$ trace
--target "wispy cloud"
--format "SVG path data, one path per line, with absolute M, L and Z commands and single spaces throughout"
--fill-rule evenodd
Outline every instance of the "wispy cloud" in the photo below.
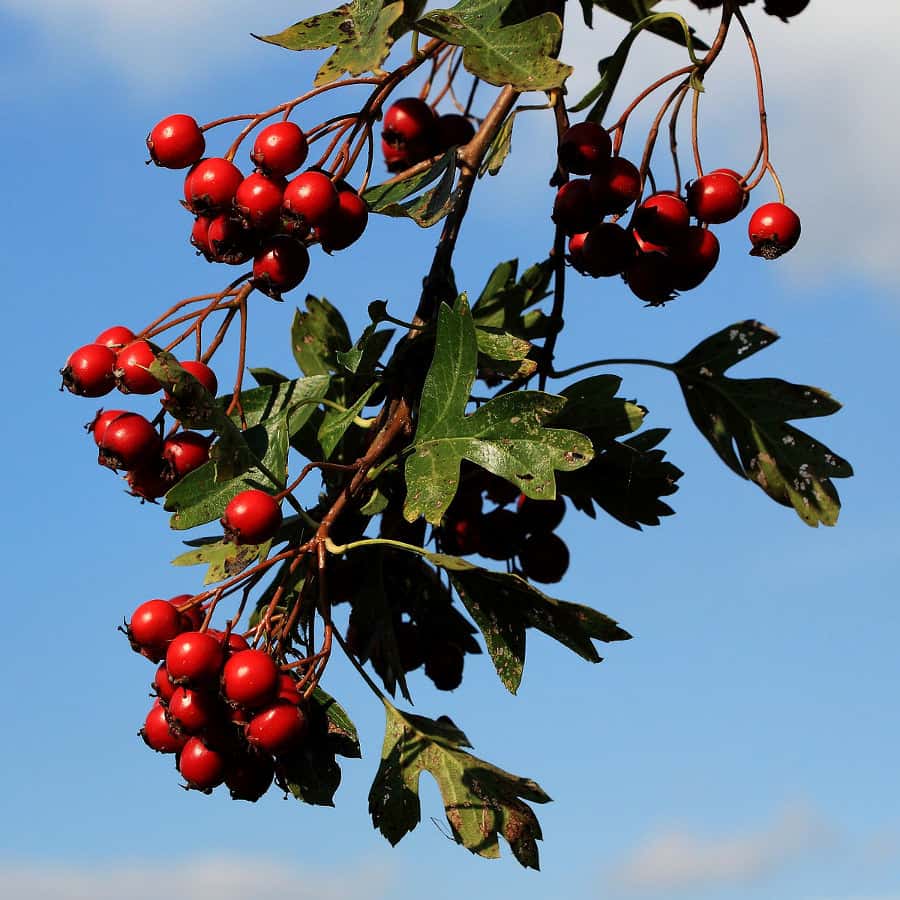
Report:
M 309 870 L 257 857 L 237 858 L 209 857 L 160 866 L 158 860 L 89 868 L 31 864 L 0 863 L 0 878 L 5 896 L 21 900 L 136 900 L 156 900 L 160 897 L 182 900 L 283 900 L 356 900 L 363 896 L 370 900 L 381 900 L 389 895 L 390 875 L 383 866 L 363 863 L 338 871 Z
M 791 862 L 829 845 L 834 841 L 833 831 L 825 821 L 806 806 L 794 805 L 785 808 L 766 826 L 729 835 L 699 833 L 686 827 L 672 827 L 652 834 L 608 874 L 608 883 L 626 893 L 668 895 L 678 891 L 694 891 L 704 888 L 754 881 L 775 872 Z

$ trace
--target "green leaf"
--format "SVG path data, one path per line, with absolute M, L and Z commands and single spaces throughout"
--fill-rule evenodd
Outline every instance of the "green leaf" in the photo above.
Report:
M 349 716 L 340 704 L 320 687 L 316 686 L 311 699 L 326 715 L 329 741 L 337 754 L 350 758 L 361 758 L 362 754 L 357 730 Z
M 465 412 L 474 379 L 477 357 L 475 326 L 464 294 L 453 309 L 443 303 L 439 314 L 434 357 L 423 388 L 417 428 L 412 447 L 414 451 L 406 463 L 407 494 L 404 515 L 410 522 L 420 516 L 437 525 L 456 493 L 461 462 L 465 458 L 516 484 L 525 495 L 536 499 L 552 499 L 555 495 L 554 470 L 567 471 L 586 465 L 594 454 L 589 440 L 575 431 L 543 427 L 566 405 L 563 398 L 537 391 L 521 391 L 500 395 L 467 416 Z
M 840 500 L 831 479 L 851 476 L 853 472 L 849 463 L 804 432 L 787 424 L 789 420 L 831 415 L 841 407 L 829 394 L 815 387 L 792 384 L 775 378 L 733 379 L 723 374 L 728 368 L 776 341 L 779 336 L 759 322 L 749 320 L 731 325 L 702 342 L 672 367 L 678 378 L 691 418 L 724 462 L 739 476 L 753 481 L 778 503 L 793 508 L 807 525 L 835 525 L 840 511 Z
M 277 371 L 267 367 L 251 367 L 248 370 L 259 386 L 272 386 L 290 380 L 288 377 Z
M 318 375 L 289 381 L 284 381 L 241 392 L 241 406 L 245 422 L 248 427 L 253 427 L 272 417 L 286 416 L 289 437 L 295 435 L 312 416 L 320 401 L 326 396 L 331 381 L 328 375 Z M 223 408 L 230 403 L 231 396 L 222 399 Z M 235 412 L 232 417 L 236 421 L 239 417 L 239 413 Z
M 532 347 L 530 342 L 502 330 L 479 326 L 476 330 L 476 336 L 478 351 L 494 360 L 511 361 L 519 361 L 526 358 Z
M 451 149 L 426 170 L 397 181 L 392 181 L 371 187 L 363 194 L 363 198 L 367 204 L 371 212 L 384 214 L 388 209 L 396 206 L 439 178 L 455 163 L 456 155 L 455 149 Z
M 534 16 L 533 4 L 523 3 L 519 0 L 462 0 L 450 10 L 434 10 L 417 22 L 417 28 L 424 33 L 464 48 L 463 64 L 469 72 L 496 86 L 511 85 L 520 91 L 547 90 L 560 87 L 572 71 L 571 67 L 561 63 L 556 58 L 562 34 L 562 23 L 558 15 L 548 11 Z
M 267 542 L 261 545 L 237 545 L 229 541 L 217 540 L 181 554 L 172 561 L 174 566 L 208 565 L 208 569 L 203 581 L 204 585 L 215 583 L 238 574 L 257 562 L 266 558 L 272 542 Z
M 343 411 L 327 408 L 318 432 L 318 440 L 326 460 L 330 457 L 348 429 L 362 410 L 366 403 L 378 386 L 378 384 L 372 384 L 349 409 Z
M 478 174 L 480 178 L 487 174 L 496 177 L 512 150 L 512 137 L 516 113 L 514 110 L 504 121 L 491 142 L 486 153 Z
M 421 228 L 431 227 L 446 216 L 455 201 L 454 185 L 456 178 L 456 148 L 451 148 L 445 155 L 426 171 L 397 182 L 377 186 L 367 191 L 364 196 L 372 211 L 386 216 L 412 218 Z M 401 202 L 438 178 L 437 184 L 426 192 L 405 202 Z
M 369 810 L 375 827 L 394 845 L 417 826 L 421 818 L 419 791 L 420 774 L 428 771 L 439 787 L 446 815 L 454 840 L 476 854 L 488 858 L 499 858 L 499 836 L 504 836 L 520 865 L 539 869 L 537 841 L 542 838 L 540 825 L 531 807 L 525 801 L 546 804 L 550 799 L 535 781 L 513 775 L 468 753 L 463 749 L 471 746 L 465 735 L 446 717 L 435 720 L 399 711 L 385 700 L 386 728 L 381 762 L 369 794 Z
M 352 374 L 365 375 L 371 375 L 375 366 L 395 333 L 395 329 L 384 329 L 376 332 L 377 323 L 373 323 L 365 328 L 364 332 L 349 351 L 337 351 L 335 356 L 340 365 Z
M 338 310 L 325 299 L 308 295 L 306 299 L 307 312 L 296 311 L 292 326 L 291 338 L 294 356 L 301 371 L 308 376 L 321 375 L 338 371 L 339 365 L 335 354 L 339 351 L 347 351 L 351 348 L 352 342 L 346 323 Z
M 560 414 L 555 418 L 554 423 L 590 434 L 592 442 L 631 433 L 641 426 L 647 410 L 635 403 L 615 396 L 621 384 L 621 378 L 614 375 L 596 375 L 566 387 L 561 393 L 567 402 Z
M 487 283 L 472 308 L 472 315 L 478 327 L 490 327 L 503 330 L 522 337 L 529 337 L 526 333 L 525 311 L 549 295 L 549 285 L 553 275 L 553 263 L 549 259 L 529 267 L 517 281 L 518 261 L 512 260 L 500 264 L 492 271 Z
M 593 640 L 608 642 L 630 639 L 631 635 L 609 617 L 589 607 L 549 597 L 518 575 L 489 571 L 458 557 L 429 553 L 424 558 L 447 571 L 454 588 L 481 631 L 499 677 L 510 693 L 516 693 L 522 678 L 525 657 L 527 628 L 535 628 L 553 638 L 586 660 L 597 664 L 601 659 L 594 646 Z
M 353 76 L 369 71 L 378 73 L 395 40 L 410 28 L 410 19 L 420 14 L 425 4 L 419 0 L 404 4 L 403 0 L 354 0 L 331 11 L 318 14 L 303 20 L 276 34 L 256 37 L 266 42 L 294 51 L 313 50 L 335 47 L 335 51 L 320 68 L 313 83 L 316 87 L 331 83 L 346 73 Z

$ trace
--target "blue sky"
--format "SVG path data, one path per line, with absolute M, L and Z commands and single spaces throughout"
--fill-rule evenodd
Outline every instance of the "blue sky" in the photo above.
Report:
M 801 245 L 777 265 L 748 258 L 743 220 L 720 229 L 723 261 L 704 286 L 663 310 L 645 310 L 618 284 L 573 278 L 559 365 L 604 356 L 677 357 L 717 328 L 753 316 L 783 336 L 734 374 L 777 376 L 830 389 L 846 409 L 808 428 L 854 464 L 858 476 L 838 484 L 845 507 L 837 528 L 814 530 L 724 469 L 692 426 L 666 372 L 621 368 L 623 392 L 650 407 L 649 426 L 669 426 L 668 457 L 687 472 L 672 503 L 678 515 L 642 533 L 568 513 L 562 531 L 572 550 L 573 568 L 555 595 L 596 606 L 619 620 L 637 639 L 611 647 L 595 668 L 534 635 L 519 697 L 506 694 L 485 656 L 468 665 L 465 686 L 448 696 L 414 682 L 417 712 L 452 715 L 484 758 L 539 781 L 555 801 L 542 809 L 542 874 L 522 872 L 509 857 L 489 864 L 452 845 L 428 819 L 441 816 L 437 789 L 423 781 L 423 825 L 393 850 L 371 829 L 364 804 L 382 741 L 383 713 L 344 662 L 330 666 L 327 686 L 347 707 L 363 734 L 365 759 L 346 764 L 336 810 L 312 809 L 270 795 L 255 806 L 181 792 L 169 760 L 147 752 L 134 735 L 145 714 L 151 667 L 130 652 L 114 626 L 142 600 L 198 589 L 199 573 L 167 565 L 182 546 L 159 508 L 138 505 L 94 459 L 92 443 L 81 431 L 96 405 L 58 392 L 57 371 L 70 351 L 113 323 L 139 327 L 180 297 L 219 287 L 224 275 L 196 258 L 186 243 L 190 219 L 178 205 L 181 175 L 144 166 L 144 136 L 168 112 L 190 112 L 202 120 L 265 108 L 302 91 L 319 62 L 254 43 L 246 33 L 276 31 L 314 7 L 274 0 L 258 13 L 239 3 L 0 0 L 5 47 L 0 84 L 7 126 L 0 156 L 6 176 L 3 236 L 8 345 L 2 359 L 12 407 L 5 445 L 8 638 L 0 664 L 6 738 L 0 747 L 5 815 L 0 823 L 0 878 L 17 900 L 73 900 L 166 894 L 171 898 L 294 897 L 444 898 L 514 891 L 520 897 L 649 898 L 898 900 L 900 893 L 900 784 L 896 775 L 898 568 L 893 447 L 900 433 L 893 394 L 900 323 L 896 250 L 896 124 L 882 114 L 898 70 L 889 2 L 872 2 L 869 22 L 857 22 L 838 0 L 819 0 L 787 28 L 752 9 L 770 85 L 774 158 L 805 227 Z M 291 370 L 288 328 L 305 290 L 337 301 L 358 333 L 369 301 L 385 297 L 399 316 L 411 310 L 436 236 L 404 221 L 376 220 L 361 243 L 331 259 L 315 254 L 309 277 L 284 305 L 255 306 L 248 363 Z M 509 163 L 498 178 L 481 182 L 458 249 L 457 280 L 476 293 L 495 262 L 517 256 L 526 264 L 544 256 L 549 240 L 551 122 L 536 112 L 520 118 Z M 752 90 L 738 45 L 710 77 L 702 115 L 705 159 L 740 169 L 754 152 Z M 567 44 L 567 59 L 581 64 L 573 94 L 590 84 L 590 57 L 608 52 L 616 36 L 581 33 Z M 678 53 L 648 39 L 622 95 L 678 63 Z M 879 79 L 850 75 L 867 66 Z M 333 114 L 321 103 L 312 122 Z

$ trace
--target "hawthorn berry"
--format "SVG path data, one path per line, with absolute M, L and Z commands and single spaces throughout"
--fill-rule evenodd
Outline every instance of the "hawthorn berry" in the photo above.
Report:
M 801 232 L 800 219 L 794 211 L 783 203 L 774 202 L 762 205 L 752 214 L 748 227 L 748 231 L 752 246 L 750 254 L 770 260 L 775 259 L 792 249 L 798 242 Z
M 117 385 L 120 391 L 124 393 L 132 393 L 145 395 L 154 393 L 160 389 L 160 385 L 156 378 L 148 371 L 149 367 L 155 360 L 155 354 L 149 343 L 144 340 L 138 340 L 130 343 L 117 352 L 115 362 L 115 373 Z
M 256 137 L 251 155 L 252 162 L 269 175 L 286 176 L 300 167 L 306 159 L 308 152 L 307 138 L 301 128 L 294 123 L 287 121 L 270 124 L 262 129 Z
M 282 177 L 270 177 L 255 171 L 243 179 L 235 194 L 235 206 L 239 214 L 249 227 L 267 231 L 273 229 L 279 224 L 284 191 L 286 183 Z
M 241 800 L 255 802 L 265 794 L 274 780 L 275 768 L 272 758 L 265 753 L 249 751 L 229 760 L 224 778 L 224 782 L 233 800 Z
M 187 204 L 194 213 L 203 215 L 231 207 L 237 190 L 243 179 L 242 172 L 231 162 L 221 157 L 210 157 L 199 161 L 188 173 L 185 183 L 185 193 Z
M 232 265 L 242 265 L 251 259 L 256 248 L 255 238 L 254 234 L 246 229 L 241 220 L 233 215 L 223 213 L 211 219 L 207 232 L 207 243 L 209 247 L 212 261 Z
M 583 254 L 584 245 L 588 232 L 581 232 L 570 236 L 568 242 L 568 251 L 567 258 L 571 265 L 581 274 L 587 274 L 584 263 Z
M 708 173 L 687 185 L 687 202 L 690 213 L 702 222 L 715 224 L 727 222 L 735 218 L 744 207 L 746 193 L 739 180 L 729 173 L 720 170 Z
M 88 432 L 92 434 L 96 445 L 99 447 L 106 429 L 111 422 L 125 411 L 116 409 L 106 410 L 100 409 L 92 421 L 85 426 Z
M 613 156 L 603 166 L 591 175 L 590 184 L 593 201 L 600 216 L 614 214 L 622 214 L 640 197 L 642 188 L 640 173 L 637 167 L 624 157 Z
M 596 206 L 593 200 L 588 179 L 574 179 L 562 185 L 558 190 L 555 200 L 551 219 L 569 235 L 587 231 L 603 217 L 597 213 Z
M 229 633 L 226 640 L 224 632 L 217 629 L 208 629 L 208 633 L 214 636 L 222 645 L 227 659 L 230 654 L 249 649 L 249 644 L 243 636 L 233 631 Z
M 164 662 L 159 665 L 156 672 L 152 686 L 158 698 L 163 704 L 167 704 L 173 695 L 178 686 L 170 679 Z
M 745 184 L 743 175 L 735 170 L 730 168 L 719 168 L 711 171 L 709 174 L 726 174 L 737 180 L 742 185 L 742 203 L 741 210 L 745 209 L 749 203 L 750 197 L 750 191 L 745 189 Z
M 160 459 L 153 459 L 126 474 L 126 480 L 131 494 L 144 500 L 153 502 L 165 495 L 172 486 L 175 480 L 169 467 Z
M 213 261 L 214 257 L 213 250 L 209 242 L 209 238 L 208 234 L 210 225 L 213 220 L 211 216 L 201 215 L 195 218 L 191 231 L 190 242 L 195 248 L 199 254 L 204 256 L 209 261 Z
M 677 291 L 686 291 L 695 288 L 709 275 L 718 261 L 720 248 L 718 240 L 711 230 L 696 226 L 690 226 L 684 240 L 672 250 L 671 256 L 674 272 L 673 285 Z
M 98 397 L 107 394 L 115 385 L 116 353 L 105 345 L 96 343 L 86 345 L 72 352 L 60 372 L 65 388 L 76 395 L 88 397 Z
M 172 730 L 166 717 L 166 712 L 161 703 L 156 701 L 147 715 L 143 726 L 138 733 L 148 747 L 159 753 L 169 754 L 179 752 L 185 745 L 188 739 L 186 735 L 177 734 Z
M 269 493 L 256 489 L 248 489 L 235 496 L 227 505 L 221 522 L 227 538 L 237 544 L 260 544 L 274 537 L 282 521 L 282 514 L 278 501 Z
M 134 340 L 135 335 L 128 327 L 117 325 L 106 329 L 97 336 L 94 343 L 103 345 L 112 349 L 116 349 L 125 345 Z
M 595 122 L 587 121 L 570 126 L 563 134 L 558 147 L 558 156 L 561 167 L 567 172 L 579 175 L 589 175 L 599 169 L 609 160 L 612 146 L 610 136 L 603 127 Z
M 481 547 L 482 538 L 480 522 L 480 517 L 462 518 L 451 518 L 447 515 L 441 527 L 441 543 L 443 551 L 455 555 L 464 556 L 479 552 Z
M 526 539 L 519 552 L 519 561 L 523 572 L 527 578 L 544 584 L 559 583 L 569 567 L 569 551 L 564 541 L 555 534 L 546 533 L 544 534 L 535 534 Z
M 186 431 L 175 434 L 164 441 L 162 448 L 162 457 L 168 465 L 171 476 L 175 479 L 180 479 L 209 460 L 209 454 L 210 438 L 193 431 Z
M 629 265 L 623 273 L 624 279 L 635 296 L 653 306 L 661 306 L 675 298 L 675 283 L 676 275 L 674 266 L 669 257 L 661 253 L 640 253 Z
M 548 534 L 556 529 L 564 518 L 566 507 L 565 502 L 561 496 L 550 500 L 542 500 L 530 498 L 522 494 L 517 502 L 517 513 L 520 529 L 526 534 Z
M 253 268 L 253 284 L 259 290 L 276 299 L 280 299 L 281 294 L 291 290 L 303 281 L 309 267 L 309 255 L 305 246 L 290 235 L 276 235 L 265 242 L 254 259 Z
M 622 273 L 637 252 L 635 241 L 631 233 L 615 223 L 603 222 L 590 229 L 587 233 L 582 246 L 579 261 L 584 272 L 594 277 L 607 277 Z
M 634 229 L 643 239 L 652 243 L 668 247 L 682 239 L 689 225 L 690 217 L 688 206 L 678 195 L 671 192 L 658 192 L 646 198 L 636 211 L 634 218 Z
M 276 755 L 286 752 L 301 742 L 308 731 L 308 719 L 298 706 L 286 701 L 277 701 L 258 713 L 251 719 L 246 728 L 246 739 L 253 746 Z
M 382 146 L 387 167 L 392 172 L 408 167 L 426 159 L 435 154 L 438 148 L 438 127 L 436 114 L 425 101 L 415 97 L 407 97 L 398 100 L 390 106 L 384 115 L 382 137 Z
M 206 390 L 210 394 L 214 396 L 218 393 L 218 383 L 217 378 L 213 370 L 205 363 L 199 360 L 182 360 L 178 362 L 182 368 L 194 377 Z
M 180 773 L 190 787 L 207 793 L 223 782 L 227 769 L 224 755 L 209 747 L 199 737 L 192 737 L 187 741 L 180 754 L 178 762 L 178 768 Z
M 171 726 L 177 731 L 187 734 L 198 734 L 210 727 L 222 717 L 223 710 L 215 695 L 205 690 L 195 689 L 177 685 L 168 700 L 166 708 L 167 716 Z
M 491 559 L 501 561 L 510 559 L 514 557 L 524 536 L 520 518 L 515 512 L 509 509 L 500 508 L 487 513 L 481 521 L 481 540 L 479 550 L 480 554 Z
M 425 660 L 424 670 L 427 677 L 431 679 L 437 689 L 444 691 L 455 690 L 462 683 L 464 663 L 464 651 L 456 645 L 451 643 L 441 643 L 430 647 Z
M 222 688 L 225 698 L 232 704 L 248 708 L 259 707 L 268 704 L 279 691 L 279 672 L 277 664 L 269 654 L 260 649 L 246 649 L 232 654 L 225 664 L 222 674 Z
M 325 225 L 339 205 L 338 192 L 332 180 L 321 171 L 309 170 L 295 177 L 286 185 L 283 195 L 283 210 L 287 219 L 300 220 L 300 225 L 310 229 Z
M 192 116 L 181 114 L 174 114 L 165 118 L 155 125 L 149 134 L 146 141 L 151 158 L 156 165 L 172 169 L 179 169 L 188 167 L 200 160 L 205 149 L 205 137 L 196 120 Z
M 364 232 L 368 222 L 368 205 L 353 188 L 343 184 L 338 190 L 338 204 L 329 217 L 317 230 L 322 248 L 327 252 L 342 250 L 354 243 Z
M 133 649 L 138 653 L 158 655 L 164 654 L 171 643 L 183 630 L 182 616 L 177 609 L 164 599 L 152 599 L 139 605 L 132 614 L 126 632 Z
M 513 483 L 502 477 L 489 472 L 485 472 L 484 485 L 484 490 L 488 499 L 500 506 L 504 506 L 516 501 L 520 494 L 519 488 Z
M 300 705 L 301 699 L 296 687 L 297 682 L 290 674 L 283 672 L 279 674 L 277 699 L 286 701 L 296 705 Z
M 99 440 L 99 455 L 98 460 L 101 464 L 114 469 L 134 470 L 159 454 L 162 442 L 160 435 L 150 422 L 141 415 L 131 412 L 123 412 L 108 423 Z
M 207 632 L 193 631 L 180 633 L 170 644 L 166 653 L 166 666 L 170 677 L 175 683 L 195 685 L 213 683 L 218 676 L 224 661 L 224 649 L 218 639 Z
M 470 119 L 460 114 L 444 114 L 437 118 L 436 127 L 437 131 L 436 142 L 439 150 L 446 151 L 455 146 L 462 146 L 468 144 L 475 135 L 476 130 Z

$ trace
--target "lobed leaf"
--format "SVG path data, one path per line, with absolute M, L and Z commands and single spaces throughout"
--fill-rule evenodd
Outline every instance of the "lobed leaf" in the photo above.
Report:
M 303 312 L 298 309 L 295 313 L 291 331 L 292 349 L 299 368 L 307 376 L 321 375 L 338 371 L 339 365 L 336 355 L 338 351 L 347 351 L 351 348 L 352 342 L 346 323 L 338 310 L 324 298 L 317 298 L 309 294 L 306 298 L 307 311 Z

